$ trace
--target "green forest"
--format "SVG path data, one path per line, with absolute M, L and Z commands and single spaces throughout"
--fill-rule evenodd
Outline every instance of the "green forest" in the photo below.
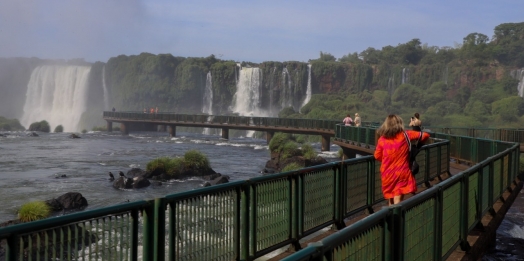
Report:
M 322 51 L 317 59 L 311 59 L 311 82 L 313 95 L 310 102 L 298 111 L 296 105 L 280 110 L 278 117 L 325 119 L 342 119 L 347 114 L 359 113 L 364 121 L 381 121 L 389 114 L 399 114 L 406 120 L 416 112 L 420 113 L 423 126 L 506 127 L 517 128 L 524 123 L 524 103 L 517 91 L 518 84 L 517 73 L 524 65 L 524 23 L 507 23 L 496 26 L 492 37 L 478 33 L 470 33 L 462 39 L 462 43 L 452 47 L 440 47 L 423 44 L 418 38 L 395 46 L 385 46 L 381 50 L 369 48 L 359 53 L 350 53 L 339 58 Z M 125 110 L 140 110 L 153 104 L 160 106 L 165 111 L 174 111 L 182 113 L 199 113 L 207 72 L 213 74 L 213 105 L 215 114 L 227 114 L 236 89 L 237 66 L 235 61 L 225 61 L 217 59 L 212 55 L 204 58 L 191 58 L 175 57 L 169 54 L 156 55 L 144 53 L 137 56 L 120 56 L 110 59 L 106 66 L 112 94 L 118 97 L 116 106 Z M 257 64 L 242 61 L 242 66 L 257 67 L 262 71 L 262 107 L 278 104 L 283 97 L 291 95 L 296 98 L 292 104 L 298 104 L 305 94 L 308 77 L 307 63 L 290 61 L 286 62 L 269 61 Z M 288 90 L 281 72 L 284 68 L 288 69 L 293 88 Z M 272 95 L 263 95 L 272 91 Z

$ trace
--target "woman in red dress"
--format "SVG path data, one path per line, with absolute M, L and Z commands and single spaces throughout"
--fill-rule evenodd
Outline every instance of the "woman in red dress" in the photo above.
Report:
M 409 130 L 405 131 L 402 118 L 396 115 L 389 115 L 385 120 L 381 127 L 377 130 L 377 134 L 381 137 L 378 140 L 374 156 L 377 160 L 382 162 L 380 169 L 381 173 L 382 189 L 384 198 L 388 200 L 389 205 L 400 203 L 403 199 L 404 195 L 416 192 L 417 188 L 416 181 L 413 176 L 409 164 L 409 147 L 404 132 L 406 132 L 410 140 L 415 141 L 419 138 L 421 132 Z M 422 133 L 421 142 L 425 142 L 429 137 L 429 133 Z

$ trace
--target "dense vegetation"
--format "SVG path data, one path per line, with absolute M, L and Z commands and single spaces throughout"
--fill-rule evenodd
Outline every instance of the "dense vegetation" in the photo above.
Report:
M 173 178 L 176 178 L 180 175 L 189 170 L 194 172 L 203 174 L 208 173 L 211 169 L 210 165 L 209 160 L 205 155 L 200 152 L 196 150 L 190 150 L 185 153 L 183 157 L 163 157 L 155 159 L 147 163 L 146 171 L 152 173 L 164 173 Z
M 25 129 L 20 123 L 17 119 L 8 119 L 0 116 L 0 130 L 3 131 L 16 131 L 25 130 Z
M 43 121 L 37 122 L 32 123 L 29 128 L 28 130 L 31 131 L 50 132 L 50 126 L 48 122 L 44 120 Z

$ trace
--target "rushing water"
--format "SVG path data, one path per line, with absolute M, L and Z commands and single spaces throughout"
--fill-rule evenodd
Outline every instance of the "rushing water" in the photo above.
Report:
M 264 139 L 242 138 L 221 139 L 219 135 L 205 135 L 197 133 L 177 133 L 177 137 L 170 138 L 166 132 L 136 132 L 124 137 L 118 132 L 95 132 L 82 134 L 80 139 L 69 139 L 69 133 L 39 133 L 40 137 L 28 137 L 25 132 L 14 132 L 0 138 L 0 191 L 2 199 L 0 203 L 0 222 L 16 218 L 16 211 L 24 203 L 35 200 L 45 200 L 57 197 L 67 192 L 80 192 L 88 201 L 90 209 L 113 205 L 121 202 L 155 198 L 201 187 L 204 181 L 197 178 L 164 182 L 160 185 L 136 190 L 116 190 L 108 180 L 108 172 L 117 173 L 121 170 L 125 173 L 133 167 L 138 167 L 145 170 L 147 162 L 158 157 L 171 156 L 182 156 L 187 151 L 193 149 L 199 150 L 209 158 L 212 167 L 216 172 L 230 176 L 230 181 L 243 180 L 260 175 L 269 157 L 268 148 Z M 326 157 L 334 156 L 335 150 L 328 154 L 322 154 Z M 319 152 L 320 144 L 312 144 Z M 67 178 L 55 178 L 63 174 Z
M 513 261 L 524 260 L 524 252 L 522 251 L 524 248 L 524 190 L 521 190 L 511 207 L 506 214 L 506 216 L 497 230 L 496 243 L 495 249 L 490 250 L 481 260 L 488 261 L 509 260 Z

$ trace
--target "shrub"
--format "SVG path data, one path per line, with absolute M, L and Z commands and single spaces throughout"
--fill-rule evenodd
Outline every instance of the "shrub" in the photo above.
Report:
M 153 159 L 153 160 L 148 162 L 146 166 L 146 171 L 150 172 L 157 171 L 166 172 L 166 166 L 170 165 L 168 163 L 171 159 L 168 157 L 160 157 L 162 158 Z
M 279 152 L 281 151 L 281 147 L 286 141 L 291 139 L 291 134 L 287 133 L 283 133 L 279 132 L 280 133 L 276 133 L 272 138 L 269 144 L 270 153 L 271 152 Z
M 184 160 L 183 158 L 173 158 L 166 162 L 166 169 L 165 173 L 171 176 L 174 176 L 180 173 L 184 168 L 185 167 Z
M 283 168 L 281 172 L 285 172 L 297 170 L 302 168 L 303 167 L 298 164 L 299 163 L 294 162 L 292 163 L 291 163 L 287 165 Z
M 84 134 L 88 132 L 86 131 L 88 130 L 84 129 L 80 132 Z
M 343 150 L 341 147 L 338 151 L 337 156 L 342 159 L 344 154 L 343 151 Z
M 96 126 L 92 128 L 92 131 L 107 131 L 107 127 L 105 126 Z
M 291 157 L 300 155 L 301 153 L 296 143 L 292 141 L 288 141 L 284 143 L 281 150 L 281 159 L 286 159 Z
M 63 132 L 63 126 L 61 125 L 59 125 L 55 127 L 54 131 L 55 133 L 59 133 Z
M 50 132 L 50 127 L 48 122 L 44 120 L 43 121 L 37 122 L 32 123 L 29 128 L 29 131 L 35 131 L 46 132 Z
M 304 144 L 302 147 L 302 154 L 306 160 L 307 159 L 310 160 L 316 157 L 317 155 L 317 154 L 314 149 L 310 144 Z
M 186 167 L 204 169 L 210 168 L 209 163 L 207 156 L 196 150 L 188 150 L 184 155 L 184 163 Z
M 49 217 L 51 210 L 49 206 L 43 201 L 33 201 L 35 202 L 30 202 L 23 205 L 21 207 L 18 213 L 18 215 L 19 219 L 23 222 L 29 222 L 38 220 L 43 219 Z

